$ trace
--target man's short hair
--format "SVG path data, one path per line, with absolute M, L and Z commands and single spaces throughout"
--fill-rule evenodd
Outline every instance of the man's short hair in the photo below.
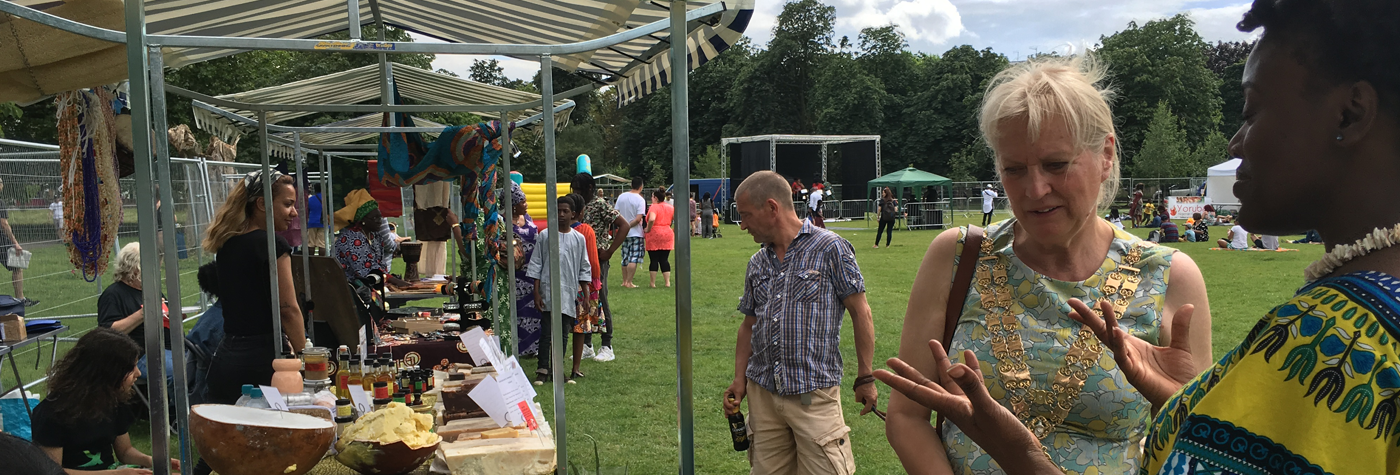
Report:
M 644 179 L 640 176 L 634 176 L 631 180 L 631 186 L 633 190 L 641 189 L 644 185 Z
M 736 200 L 745 200 L 751 204 L 762 203 L 770 199 L 775 200 L 782 209 L 792 210 L 791 191 L 789 184 L 781 175 L 772 171 L 760 171 L 752 174 L 743 181 L 736 190 Z

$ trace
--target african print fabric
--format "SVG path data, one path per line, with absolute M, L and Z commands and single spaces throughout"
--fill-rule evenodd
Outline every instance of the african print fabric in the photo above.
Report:
M 1400 474 L 1400 425 L 1396 425 L 1400 398 L 1400 350 L 1400 280 L 1379 272 L 1362 272 L 1324 279 L 1302 288 L 1290 301 L 1274 309 L 1256 324 L 1243 342 L 1171 398 L 1153 420 L 1142 474 Z

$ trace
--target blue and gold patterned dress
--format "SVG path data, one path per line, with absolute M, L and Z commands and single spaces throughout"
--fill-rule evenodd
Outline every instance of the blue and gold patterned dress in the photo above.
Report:
M 1017 258 L 1012 247 L 1015 218 L 988 226 L 982 257 L 995 256 L 1005 265 L 1006 280 L 1012 293 L 1007 312 L 1015 317 L 1032 388 L 1049 391 L 1053 377 L 1061 369 L 1082 325 L 1069 317 L 1068 299 L 1077 298 L 1089 304 L 1104 297 L 1101 287 L 1108 275 L 1118 269 L 1136 247 L 1136 264 L 1141 280 L 1118 321 L 1129 333 L 1155 345 L 1159 340 L 1163 303 L 1166 292 L 1173 249 L 1156 246 L 1117 228 L 1101 269 L 1083 282 L 1058 281 L 1036 273 Z M 1090 363 L 1077 401 L 1055 428 L 1043 441 L 1052 459 L 1069 472 L 1091 474 L 1129 474 L 1137 472 L 1151 404 L 1127 383 L 1108 350 L 1100 352 L 1096 364 Z M 989 326 L 978 285 L 972 285 L 948 352 L 958 361 L 963 350 L 972 350 L 978 357 L 990 395 L 1015 413 L 997 369 Z M 952 422 L 946 422 L 941 433 L 954 474 L 1003 474 L 1003 470 Z M 1043 405 L 1030 405 L 1027 416 L 1049 416 L 1050 409 Z M 961 256 L 962 237 L 953 256 Z

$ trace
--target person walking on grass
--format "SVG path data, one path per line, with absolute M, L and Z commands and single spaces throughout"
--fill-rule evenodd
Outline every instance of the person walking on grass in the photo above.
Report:
M 674 237 L 673 224 L 675 211 L 673 205 L 665 202 L 666 192 L 664 188 L 657 188 L 652 195 L 653 201 L 647 215 L 645 238 L 646 249 L 650 263 L 649 267 L 650 287 L 655 288 L 658 270 L 663 274 L 665 286 L 669 288 L 671 284 L 671 267 L 669 261 L 669 256 L 674 247 Z
M 994 201 L 998 198 L 998 194 L 990 182 L 981 193 L 982 197 L 982 210 L 983 214 L 981 226 L 988 226 L 992 221 L 992 217 L 994 210 Z
M 599 280 L 601 287 L 599 291 L 600 318 L 603 322 L 602 327 L 597 333 L 602 333 L 601 344 L 595 355 L 592 338 L 593 333 L 588 333 L 585 337 L 584 358 L 592 358 L 603 363 L 616 359 L 612 344 L 612 339 L 615 322 L 611 311 L 608 294 L 608 279 L 610 268 L 610 259 L 622 245 L 630 230 L 629 223 L 608 201 L 598 195 L 594 178 L 586 173 L 578 173 L 572 181 L 570 188 L 589 201 L 583 207 L 583 221 L 591 226 L 596 233 L 599 264 Z
M 540 231 L 537 236 L 536 246 L 528 264 L 527 276 L 535 281 L 535 304 L 541 311 L 541 332 L 536 385 L 541 385 L 551 378 L 551 344 L 553 339 L 551 306 L 557 298 L 561 309 L 562 325 L 565 334 L 574 333 L 572 350 L 573 366 L 567 382 L 572 384 L 577 377 L 581 377 L 580 366 L 584 341 L 582 336 L 574 332 L 579 307 L 589 305 L 577 299 L 581 290 L 592 285 L 592 275 L 586 240 L 583 234 L 573 229 L 575 218 L 572 199 L 568 195 L 557 198 L 558 214 L 554 228 Z M 559 240 L 560 282 L 561 293 L 557 296 L 552 294 L 549 265 L 550 243 L 553 238 Z
M 844 422 L 840 393 L 843 367 L 839 348 L 843 313 L 850 312 L 854 332 L 858 375 L 853 384 L 857 402 L 864 406 L 861 415 L 872 411 L 878 396 L 871 367 L 875 341 L 873 321 L 866 299 L 864 281 L 851 244 L 834 233 L 798 219 L 789 199 L 789 190 L 782 176 L 768 170 L 750 175 L 738 188 L 735 199 L 741 219 L 740 226 L 764 247 L 752 256 L 746 271 L 745 289 L 738 308 L 745 316 L 737 335 L 733 383 L 722 393 L 725 414 L 735 414 L 744 398 L 749 395 L 752 474 L 795 473 L 818 474 L 847 474 L 855 472 L 848 426 Z
M 881 192 L 881 197 L 879 201 L 878 215 L 879 221 L 874 248 L 878 248 L 881 234 L 885 232 L 886 249 L 890 246 L 893 231 L 898 214 L 898 204 L 890 188 L 884 187 Z
M 25 298 L 23 289 L 24 285 L 24 268 L 16 267 L 10 267 L 8 256 L 12 252 L 18 255 L 25 251 L 19 243 L 9 223 L 9 201 L 0 201 L 0 265 L 11 271 L 14 293 L 13 297 L 29 308 L 40 303 L 39 301 Z M 0 181 L 0 191 L 4 190 L 3 181 Z
M 626 288 L 637 288 L 633 281 L 639 266 L 644 260 L 645 250 L 643 222 L 646 214 L 646 200 L 640 195 L 645 182 L 638 176 L 632 179 L 632 187 L 630 191 L 620 194 L 615 202 L 614 207 L 627 222 L 628 228 L 622 248 L 623 281 L 622 286 Z

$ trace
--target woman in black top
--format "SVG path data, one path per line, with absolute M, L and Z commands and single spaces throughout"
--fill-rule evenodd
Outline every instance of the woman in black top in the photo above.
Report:
M 278 356 L 273 339 L 282 340 L 282 335 L 273 335 L 273 304 L 270 294 L 269 262 L 267 245 L 266 212 L 274 212 L 275 231 L 285 230 L 297 216 L 293 179 L 274 170 L 265 181 L 260 170 L 248 174 L 232 191 L 216 216 L 202 244 L 205 251 L 216 254 L 219 298 L 223 306 L 225 336 L 214 356 L 209 371 L 207 393 L 210 402 L 232 404 L 240 397 L 242 384 L 268 385 L 273 373 L 271 362 Z M 297 303 L 291 272 L 290 245 L 279 237 L 275 237 L 281 326 L 286 339 L 280 347 L 285 351 L 301 352 L 306 337 L 302 314 Z M 264 204 L 263 186 L 273 186 L 273 202 L 271 207 Z
M 48 382 L 49 396 L 34 408 L 32 418 L 33 440 L 49 457 L 71 473 L 78 471 L 90 471 L 113 474 L 150 474 L 149 470 L 120 467 L 137 466 L 151 468 L 154 462 L 151 457 L 132 446 L 128 430 L 136 418 L 123 406 L 133 394 L 135 382 L 139 374 L 136 364 L 141 354 L 141 347 L 124 333 L 100 327 L 87 332 L 50 370 Z M 179 460 L 173 458 L 170 463 L 174 471 L 179 471 Z
M 874 248 L 879 248 L 879 242 L 881 234 L 885 232 L 886 248 L 888 248 L 892 239 L 892 233 L 898 213 L 897 210 L 897 203 L 890 188 L 886 187 L 882 189 L 878 212 L 879 221 Z

